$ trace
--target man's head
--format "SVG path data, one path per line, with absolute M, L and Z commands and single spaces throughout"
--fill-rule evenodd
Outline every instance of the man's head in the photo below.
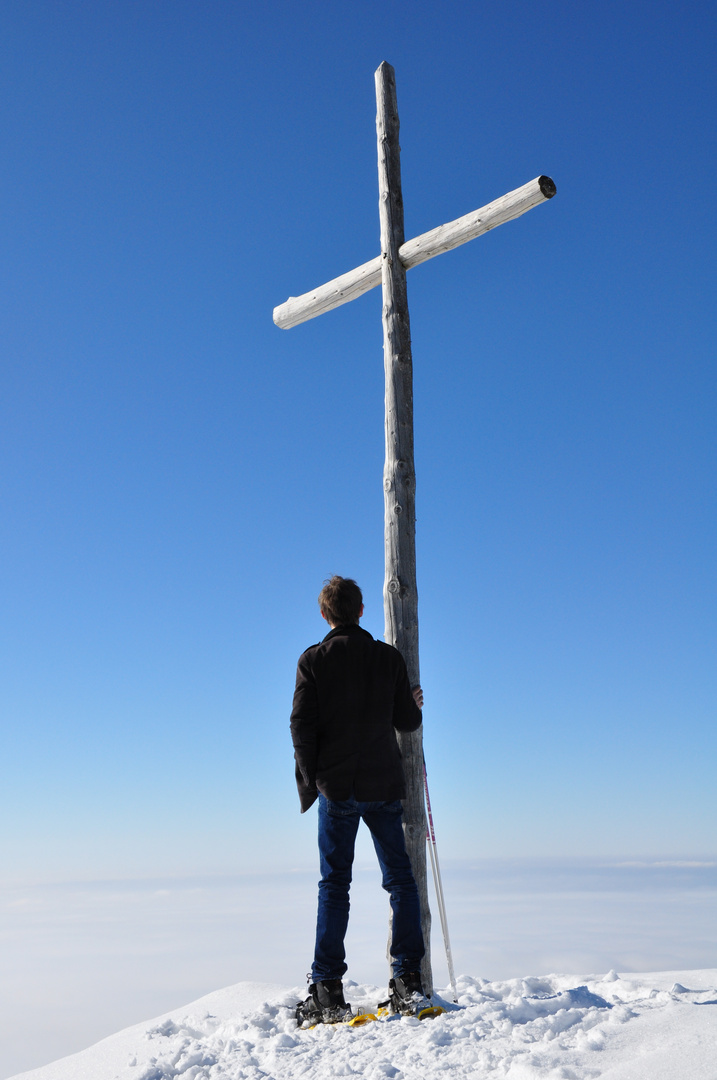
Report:
M 354 580 L 335 575 L 325 582 L 318 598 L 319 607 L 323 616 L 332 627 L 357 624 L 363 612 L 363 603 L 361 590 Z

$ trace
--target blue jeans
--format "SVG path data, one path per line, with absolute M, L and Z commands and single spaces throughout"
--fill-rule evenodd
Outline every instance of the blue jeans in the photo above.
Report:
M 311 975 L 314 982 L 341 978 L 346 971 L 344 940 L 349 919 L 349 897 L 355 841 L 360 820 L 364 820 L 370 830 L 381 870 L 383 887 L 389 894 L 393 914 L 391 952 L 394 976 L 419 970 L 424 951 L 418 892 L 405 846 L 401 820 L 402 802 L 358 802 L 353 798 L 343 801 L 329 800 L 319 794 L 318 832 L 321 878 L 319 885 L 316 943 Z

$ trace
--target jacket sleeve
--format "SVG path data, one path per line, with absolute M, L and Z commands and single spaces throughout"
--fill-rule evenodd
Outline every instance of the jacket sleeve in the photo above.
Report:
M 393 722 L 395 728 L 404 732 L 411 732 L 417 730 L 422 722 L 422 713 L 415 701 L 410 686 L 405 661 L 399 652 L 398 656 L 399 666 L 395 687 Z
M 318 796 L 316 785 L 318 723 L 318 698 L 315 680 L 308 657 L 304 654 L 300 657 L 297 667 L 296 684 L 290 723 L 295 762 L 295 776 L 300 798 L 302 813 L 310 807 Z

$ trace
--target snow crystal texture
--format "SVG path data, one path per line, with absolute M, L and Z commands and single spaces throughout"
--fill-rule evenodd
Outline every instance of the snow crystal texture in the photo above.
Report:
M 391 1017 L 353 1029 L 343 1025 L 298 1029 L 292 1012 L 305 990 L 244 983 L 210 995 L 154 1021 L 128 1029 L 83 1052 L 22 1075 L 25 1080 L 315 1080 L 359 1075 L 369 1080 L 431 1080 L 504 1077 L 519 1080 L 717 1080 L 717 970 L 621 976 L 614 972 L 599 978 L 558 975 L 493 982 L 465 976 L 458 979 L 459 1005 L 439 997 L 447 1013 L 431 1020 Z M 356 1010 L 372 1011 L 385 990 L 347 982 L 346 995 Z

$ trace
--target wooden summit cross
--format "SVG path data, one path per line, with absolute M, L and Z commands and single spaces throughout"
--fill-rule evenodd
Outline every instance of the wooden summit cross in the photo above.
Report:
M 415 550 L 415 486 L 413 434 L 412 360 L 405 271 L 523 214 L 556 194 L 555 184 L 544 175 L 475 211 L 405 242 L 400 172 L 399 124 L 394 69 L 384 61 L 376 71 L 380 235 L 381 255 L 309 293 L 290 298 L 273 310 L 274 323 L 281 328 L 290 328 L 352 300 L 381 283 L 383 292 L 384 355 L 386 386 L 384 497 L 385 501 L 385 581 L 384 588 L 385 640 L 400 650 L 406 662 L 411 686 L 419 685 L 418 626 Z M 408 792 L 404 805 L 404 825 L 407 847 L 419 888 L 426 955 L 422 968 L 423 988 L 429 995 L 433 989 L 430 956 L 430 911 L 428 903 L 426 863 L 426 828 L 422 729 L 412 734 L 399 734 Z

